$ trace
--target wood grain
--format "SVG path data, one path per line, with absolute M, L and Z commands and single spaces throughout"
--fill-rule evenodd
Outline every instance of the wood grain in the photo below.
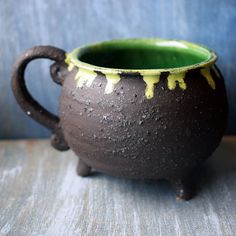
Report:
M 25 50 L 35 45 L 54 45 L 69 51 L 81 45 L 114 38 L 137 37 L 158 37 L 183 39 L 207 45 L 215 50 L 219 55 L 219 61 L 217 62 L 225 77 L 229 98 L 230 109 L 228 133 L 236 134 L 236 78 L 236 36 L 236 0 L 201 0 L 197 1 L 181 0 L 97 0 L 39 0 L 17 0 L 6 0 L 0 0 L 0 126 L 0 138 L 24 138 L 49 137 L 49 132 L 25 115 L 17 105 L 10 89 L 10 82 L 11 68 L 17 57 Z M 27 84 L 34 96 L 51 111 L 57 112 L 60 89 L 49 78 L 48 68 L 50 63 L 44 59 L 31 63 L 27 72 Z
M 75 170 L 77 158 L 71 151 L 62 153 L 56 151 L 50 147 L 48 140 L 23 141 L 0 141 L 0 235 L 20 235 L 24 236 L 43 235 L 52 235 L 115 236 L 119 235 L 126 236 L 154 236 L 159 235 L 168 236 L 181 235 L 202 236 L 235 235 L 236 229 L 236 144 L 236 137 L 229 136 L 224 138 L 222 144 L 208 162 L 204 169 L 200 174 L 200 192 L 194 199 L 188 202 L 176 201 L 172 189 L 165 181 L 137 181 L 118 178 L 96 173 L 92 176 L 84 178 L 76 176 Z

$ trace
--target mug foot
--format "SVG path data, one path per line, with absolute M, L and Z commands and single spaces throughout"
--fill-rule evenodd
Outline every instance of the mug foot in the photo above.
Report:
M 91 172 L 91 167 L 84 163 L 85 162 L 81 159 L 79 159 L 77 167 L 77 173 L 78 175 L 83 177 L 88 176 Z
M 178 178 L 180 179 L 175 179 L 169 180 L 176 193 L 176 199 L 179 200 L 190 200 L 194 195 L 193 187 L 194 185 L 193 181 L 190 181 L 189 178 Z
M 58 134 L 53 134 L 51 137 L 51 144 L 56 150 L 61 151 L 65 151 L 69 150 L 69 147 L 65 140 L 63 135 L 62 134 L 56 135 Z

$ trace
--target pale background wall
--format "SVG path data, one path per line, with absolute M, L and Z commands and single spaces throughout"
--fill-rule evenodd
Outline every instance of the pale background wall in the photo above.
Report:
M 49 132 L 41 126 L 27 117 L 17 106 L 10 88 L 10 75 L 11 67 L 18 55 L 26 49 L 35 45 L 46 44 L 54 45 L 69 51 L 80 45 L 114 38 L 133 37 L 158 37 L 184 39 L 208 45 L 218 53 L 220 58 L 218 64 L 225 77 L 230 105 L 229 123 L 227 133 L 236 133 L 236 0 L 228 0 L 151 0 L 69 0 L 65 1 L 59 0 L 0 0 L 0 138 L 16 138 L 47 137 Z M 56 112 L 60 88 L 51 82 L 48 71 L 49 61 L 38 61 L 31 64 L 27 73 L 29 87 L 35 97 L 51 111 Z

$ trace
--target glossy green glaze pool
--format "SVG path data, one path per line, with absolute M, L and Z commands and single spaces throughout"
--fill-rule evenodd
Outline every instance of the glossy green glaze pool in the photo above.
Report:
M 152 39 L 130 39 L 126 40 L 115 40 L 85 47 L 81 49 L 78 55 L 78 59 L 83 62 L 101 67 L 123 69 L 159 69 L 176 68 L 200 63 L 209 59 L 211 55 L 209 51 L 202 47 L 185 42 L 180 41 L 176 41 Z

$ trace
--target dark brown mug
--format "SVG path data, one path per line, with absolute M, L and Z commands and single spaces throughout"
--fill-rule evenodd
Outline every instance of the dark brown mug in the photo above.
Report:
M 79 156 L 79 163 L 77 169 L 78 174 L 82 176 L 88 175 L 92 168 L 109 174 L 131 178 L 146 179 L 158 179 L 163 178 L 169 180 L 173 185 L 179 198 L 188 199 L 192 197 L 190 178 L 195 168 L 205 161 L 214 151 L 219 144 L 225 130 L 227 115 L 227 100 L 223 77 L 215 64 L 217 57 L 213 51 L 203 46 L 183 41 L 156 39 L 128 39 L 124 40 L 114 40 L 81 47 L 70 53 L 51 46 L 38 46 L 28 50 L 20 56 L 13 69 L 12 88 L 17 101 L 25 113 L 52 131 L 52 146 L 59 150 L 66 150 L 70 148 Z M 52 114 L 35 101 L 26 88 L 24 77 L 25 70 L 28 63 L 36 58 L 47 58 L 56 62 L 50 66 L 51 78 L 62 87 L 59 110 L 59 117 Z

